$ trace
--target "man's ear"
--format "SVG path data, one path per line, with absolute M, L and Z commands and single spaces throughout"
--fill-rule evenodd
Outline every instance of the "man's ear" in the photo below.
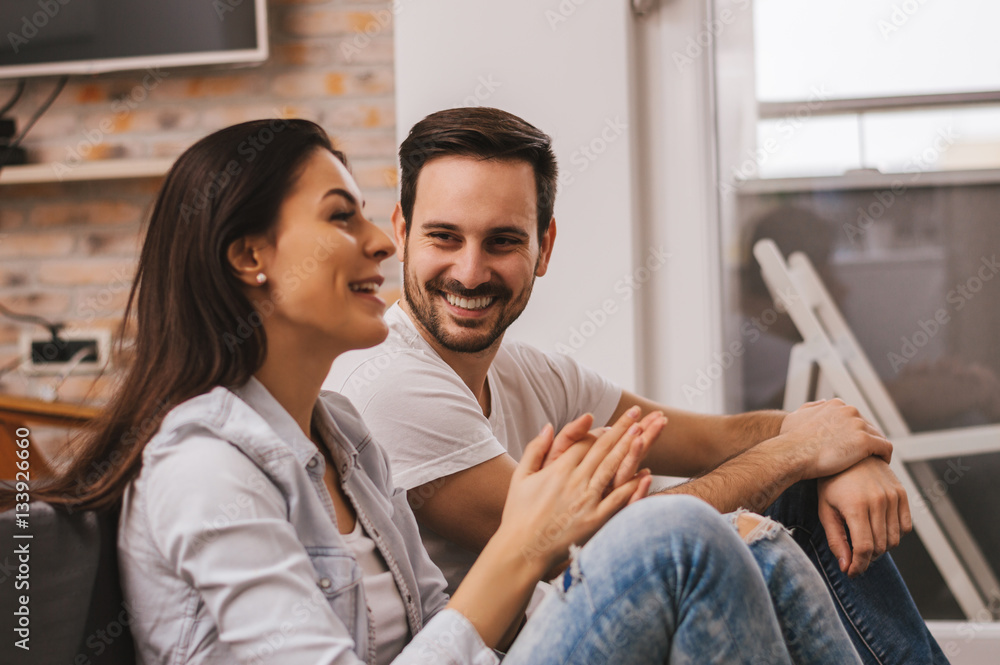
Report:
M 539 277 L 543 276 L 547 271 L 548 264 L 551 257 L 552 251 L 556 236 L 556 221 L 554 217 L 550 221 L 548 228 L 542 238 L 539 250 L 539 257 L 536 264 L 535 275 Z
M 394 239 L 396 247 L 396 252 L 398 260 L 402 262 L 404 259 L 406 236 L 406 222 L 401 209 L 401 204 L 397 202 L 393 211 L 391 218 Z
M 240 281 L 250 286 L 256 287 L 261 285 L 256 276 L 261 273 L 266 273 L 261 257 L 261 242 L 250 237 L 244 237 L 232 242 L 227 249 L 227 258 L 234 273 Z

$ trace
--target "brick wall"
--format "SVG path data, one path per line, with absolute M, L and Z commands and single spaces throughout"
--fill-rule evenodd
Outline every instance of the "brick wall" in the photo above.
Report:
M 63 93 L 24 141 L 32 162 L 56 162 L 64 173 L 89 160 L 174 157 L 199 138 L 216 129 L 245 120 L 275 116 L 308 118 L 322 124 L 349 156 L 355 176 L 366 196 L 369 215 L 386 226 L 395 200 L 396 179 L 394 130 L 392 15 L 390 2 L 302 0 L 269 0 L 271 58 L 262 66 L 247 68 L 188 68 L 71 78 Z M 69 327 L 104 328 L 117 332 L 141 240 L 141 229 L 161 178 L 77 182 L 59 182 L 28 185 L 0 185 L 0 301 L 8 308 L 66 322 Z M 59 399 L 99 404 L 106 399 L 121 367 L 112 367 L 102 376 L 70 376 L 58 390 Z M 18 370 L 0 376 L 0 393 L 35 394 L 53 382 L 52 377 L 35 377 Z M 49 93 L 55 80 L 33 80 L 14 112 L 20 127 Z M 16 360 L 18 339 L 24 325 L 0 318 L 0 369 Z M 6 100 L 16 87 L 9 81 L 0 83 L 0 101 Z

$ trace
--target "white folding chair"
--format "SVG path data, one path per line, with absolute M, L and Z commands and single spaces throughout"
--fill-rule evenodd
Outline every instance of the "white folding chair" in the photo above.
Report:
M 786 262 L 773 240 L 765 239 L 755 244 L 753 252 L 761 267 L 764 280 L 779 309 L 786 309 L 804 340 L 792 349 L 787 379 L 784 408 L 791 411 L 807 401 L 837 397 L 856 407 L 862 415 L 881 429 L 895 447 L 891 466 L 910 498 L 914 528 L 962 610 L 970 621 L 983 622 L 997 620 L 997 608 L 1000 603 L 1000 586 L 988 562 L 946 492 L 927 502 L 917 487 L 931 488 L 939 480 L 928 460 L 1000 452 L 1000 425 L 912 434 L 855 337 L 841 315 L 807 256 L 794 252 Z

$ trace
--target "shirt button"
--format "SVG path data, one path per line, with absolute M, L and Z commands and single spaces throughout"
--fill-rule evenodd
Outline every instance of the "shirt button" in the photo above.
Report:
M 314 458 L 313 458 L 308 461 L 307 466 L 308 468 L 312 469 L 316 467 L 318 463 L 318 461 Z
M 320 587 L 324 589 L 329 589 L 332 585 L 332 581 L 328 578 L 322 578 L 319 582 Z

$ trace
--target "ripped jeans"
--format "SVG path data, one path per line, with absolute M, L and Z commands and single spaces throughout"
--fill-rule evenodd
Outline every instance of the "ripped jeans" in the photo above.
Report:
M 930 633 L 890 555 L 886 554 L 871 563 L 867 572 L 854 579 L 841 572 L 836 557 L 829 548 L 827 536 L 818 516 L 817 481 L 810 480 L 797 483 L 781 494 L 764 513 L 789 528 L 793 538 L 819 572 L 834 599 L 837 612 L 865 665 L 947 665 L 948 659 Z
M 742 538 L 737 531 L 737 515 L 723 516 L 700 499 L 679 495 L 658 495 L 640 501 L 615 516 L 576 555 L 561 579 L 561 589 L 540 605 L 507 654 L 503 665 L 566 663 L 623 665 L 660 663 L 702 665 L 714 663 L 757 665 L 810 664 L 850 665 L 861 664 L 824 584 L 809 560 L 781 526 L 767 519 Z

